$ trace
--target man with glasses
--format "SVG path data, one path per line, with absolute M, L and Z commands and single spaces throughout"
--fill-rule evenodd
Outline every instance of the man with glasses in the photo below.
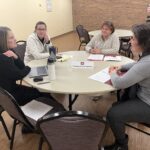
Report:
M 49 57 L 49 53 L 47 49 L 48 46 L 52 46 L 52 43 L 51 43 L 49 35 L 47 33 L 47 25 L 42 21 L 40 21 L 36 23 L 35 27 L 35 31 L 28 37 L 27 42 L 25 56 L 24 60 L 26 64 L 27 63 L 31 61 L 31 60 L 38 59 L 43 59 Z

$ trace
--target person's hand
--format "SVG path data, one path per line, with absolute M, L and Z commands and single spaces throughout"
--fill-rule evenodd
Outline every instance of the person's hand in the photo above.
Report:
M 120 69 L 121 71 L 121 66 L 111 66 L 109 69 L 109 74 L 111 75 L 113 73 L 117 73 L 117 74 L 121 73 Z
M 92 49 L 91 48 L 90 53 L 95 54 L 100 54 L 101 52 L 101 50 L 99 49 Z
M 13 57 L 14 59 L 18 59 L 18 57 L 13 51 L 9 50 L 4 53 L 3 54 L 8 57 Z
M 112 73 L 117 73 L 117 69 L 110 69 L 109 72 L 110 75 L 114 74 Z
M 121 66 L 112 66 L 109 68 L 109 72 L 113 71 L 111 70 L 116 70 L 117 72 L 121 70 Z
M 49 43 L 50 42 L 50 38 L 46 32 L 44 39 L 45 43 Z

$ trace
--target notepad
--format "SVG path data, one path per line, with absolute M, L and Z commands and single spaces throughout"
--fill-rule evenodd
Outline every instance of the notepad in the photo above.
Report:
M 25 115 L 36 121 L 40 118 L 42 117 L 54 107 L 51 107 L 51 106 L 35 100 L 32 100 L 32 101 L 21 107 L 21 108 Z
M 90 68 L 94 67 L 94 63 L 90 61 L 72 61 L 71 64 L 72 68 Z
M 94 80 L 104 83 L 105 83 L 111 79 L 109 73 L 109 68 L 110 67 L 106 68 L 93 75 L 88 78 Z
M 121 56 L 105 56 L 104 59 L 104 61 L 121 61 L 122 60 Z
M 102 61 L 104 57 L 104 55 L 102 54 L 90 54 L 90 57 L 89 55 L 88 60 L 95 61 Z

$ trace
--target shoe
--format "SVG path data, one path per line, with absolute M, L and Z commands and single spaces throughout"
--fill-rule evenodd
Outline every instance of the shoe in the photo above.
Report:
M 126 133 L 125 137 L 126 135 L 125 140 L 121 141 L 122 144 L 121 144 L 116 141 L 114 144 L 102 147 L 101 150 L 128 150 L 128 146 L 127 142 L 128 144 L 128 139 L 129 139 L 127 134 Z M 123 143 L 124 143 L 124 144 L 123 145 Z
M 101 150 L 128 150 L 128 145 L 121 145 L 114 143 L 114 144 L 102 147 Z
M 34 133 L 34 131 L 32 129 L 25 125 L 23 125 L 22 128 L 22 134 L 25 134 Z

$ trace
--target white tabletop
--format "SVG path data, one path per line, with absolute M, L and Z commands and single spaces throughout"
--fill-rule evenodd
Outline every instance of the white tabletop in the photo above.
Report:
M 28 77 L 28 76 L 23 79 L 29 84 L 36 88 L 46 92 L 58 93 L 71 94 L 89 94 L 104 93 L 110 91 L 114 91 L 115 89 L 110 85 L 106 84 L 96 81 L 89 79 L 88 77 L 92 75 L 109 66 L 116 65 L 120 65 L 125 64 L 131 62 L 133 62 L 134 61 L 130 59 L 125 57 L 122 57 L 122 61 L 120 62 L 110 62 L 100 61 L 96 61 L 94 62 L 94 66 L 93 68 L 83 69 L 73 69 L 71 66 L 71 62 L 75 60 L 80 61 L 86 61 L 88 56 L 90 54 L 84 51 L 71 51 L 69 52 L 65 52 L 65 54 L 73 56 L 68 61 L 64 62 L 56 62 L 56 80 L 50 82 L 50 83 L 39 85 L 37 83 L 33 82 L 33 79 Z M 47 64 L 47 59 L 43 59 L 41 60 L 36 60 L 32 61 L 28 64 L 30 67 L 37 66 L 42 66 Z M 49 77 L 44 77 L 44 80 L 47 80 L 48 78 Z
M 114 33 L 115 34 L 120 38 L 123 37 L 131 37 L 133 34 L 131 30 L 120 29 L 116 29 Z M 102 32 L 100 31 L 102 30 L 94 30 L 96 31 L 91 31 L 90 30 L 89 35 L 94 36 Z

